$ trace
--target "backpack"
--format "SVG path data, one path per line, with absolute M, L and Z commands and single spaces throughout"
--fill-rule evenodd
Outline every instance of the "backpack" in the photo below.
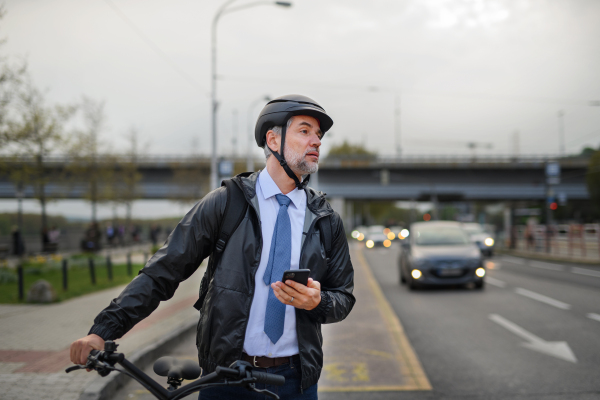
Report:
M 201 310 L 205 298 L 208 291 L 208 287 L 214 275 L 216 262 L 221 253 L 223 252 L 229 239 L 236 230 L 243 219 L 248 208 L 248 204 L 241 189 L 233 180 L 240 178 L 235 177 L 230 179 L 226 179 L 222 181 L 222 186 L 225 186 L 227 191 L 227 203 L 224 211 L 224 215 L 219 229 L 218 238 L 216 242 L 203 278 L 200 285 L 199 298 L 194 305 L 197 310 Z M 321 241 L 325 249 L 327 261 L 329 263 L 332 245 L 332 236 L 331 219 L 329 215 L 318 220 L 321 236 Z

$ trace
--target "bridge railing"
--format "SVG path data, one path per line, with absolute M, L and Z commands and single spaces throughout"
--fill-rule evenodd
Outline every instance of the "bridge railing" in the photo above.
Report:
M 437 164 L 441 165 L 454 164 L 483 165 L 505 165 L 518 164 L 539 165 L 548 162 L 558 162 L 565 165 L 586 165 L 589 159 L 576 156 L 562 156 L 554 154 L 510 155 L 447 155 L 408 154 L 400 156 L 381 155 L 377 156 L 323 156 L 321 163 L 324 167 L 331 166 L 345 166 L 349 167 L 363 165 L 375 166 L 398 165 L 426 165 Z M 137 156 L 135 162 L 141 165 L 153 165 L 157 166 L 184 163 L 210 164 L 210 155 L 186 155 L 152 154 Z M 45 162 L 55 164 L 64 164 L 74 161 L 69 155 L 59 154 L 45 156 Z M 34 162 L 36 158 L 25 156 L 16 158 L 9 155 L 0 155 L 0 161 L 12 162 Z M 245 156 L 223 158 L 241 163 L 247 162 Z M 125 155 L 115 155 L 117 161 L 130 162 L 130 157 Z M 253 162 L 258 163 L 264 162 L 263 158 L 256 158 Z

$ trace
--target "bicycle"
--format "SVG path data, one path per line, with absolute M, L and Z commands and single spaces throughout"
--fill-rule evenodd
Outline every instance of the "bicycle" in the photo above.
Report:
M 116 353 L 118 345 L 112 341 L 106 341 L 104 351 L 92 350 L 88 356 L 86 365 L 76 365 L 65 369 L 66 373 L 81 369 L 96 370 L 102 378 L 114 371 L 126 374 L 146 388 L 150 393 L 160 400 L 177 400 L 193 393 L 211 387 L 232 385 L 237 386 L 242 386 L 249 390 L 266 395 L 278 400 L 278 395 L 266 389 L 258 389 L 254 386 L 258 382 L 281 387 L 285 382 L 285 377 L 253 370 L 253 366 L 249 363 L 244 361 L 236 361 L 228 367 L 217 366 L 215 371 L 199 379 L 201 368 L 191 360 L 180 361 L 172 357 L 161 357 L 153 364 L 154 371 L 157 375 L 167 377 L 168 390 L 126 359 L 123 353 Z M 184 379 L 194 381 L 180 388 Z M 122 369 L 115 368 L 116 363 L 124 368 Z

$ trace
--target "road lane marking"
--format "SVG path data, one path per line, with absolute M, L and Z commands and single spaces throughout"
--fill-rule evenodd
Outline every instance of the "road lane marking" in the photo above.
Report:
M 571 272 L 577 274 L 582 275 L 595 277 L 599 277 L 600 279 L 600 271 L 593 270 L 575 267 L 571 268 Z
M 588 312 L 587 317 L 593 320 L 598 321 L 600 322 L 600 315 L 598 314 L 593 313 L 589 313 Z
M 527 265 L 527 261 L 523 259 L 510 256 L 504 256 L 503 259 L 510 262 L 515 263 L 513 264 Z
M 521 288 L 516 288 L 515 291 L 516 293 L 529 298 L 548 304 L 560 309 L 567 310 L 571 309 L 571 305 L 551 298 L 544 295 Z
M 560 359 L 574 363 L 578 363 L 574 354 L 570 348 L 567 342 L 563 341 L 552 342 L 550 341 L 546 341 L 497 314 L 490 314 L 489 319 L 527 341 L 526 343 L 521 343 L 521 345 L 531 350 L 537 351 Z
M 528 266 L 541 269 L 556 271 L 564 271 L 565 267 L 561 265 L 543 262 L 535 261 L 531 261 L 528 265 Z
M 488 283 L 494 286 L 500 287 L 501 288 L 505 288 L 506 284 L 505 282 L 488 276 L 485 280 Z

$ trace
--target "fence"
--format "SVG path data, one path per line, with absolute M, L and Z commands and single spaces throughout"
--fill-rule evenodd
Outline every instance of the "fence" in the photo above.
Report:
M 62 300 L 109 287 L 128 283 L 143 265 L 149 253 L 139 254 L 128 253 L 114 258 L 109 255 L 80 255 L 64 258 L 59 255 L 31 257 L 16 268 L 0 268 L 0 303 L 15 303 L 25 301 L 29 290 L 34 283 L 41 279 L 50 283 L 56 295 L 56 300 Z
M 515 241 L 515 249 L 521 251 L 533 253 L 543 253 L 560 257 L 567 258 L 589 260 L 598 260 L 600 263 L 600 224 L 560 224 L 551 226 L 541 225 L 521 225 L 513 227 L 513 234 Z

